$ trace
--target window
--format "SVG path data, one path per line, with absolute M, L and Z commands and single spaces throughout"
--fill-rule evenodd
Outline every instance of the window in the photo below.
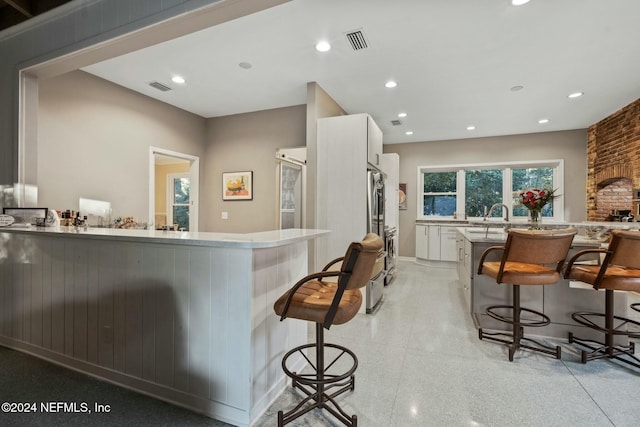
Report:
M 468 217 L 479 217 L 485 215 L 485 207 L 489 207 L 497 203 L 501 203 L 503 198 L 502 190 L 503 184 L 503 170 L 499 169 L 473 169 L 464 171 L 465 179 L 465 207 L 464 211 Z M 496 210 L 493 216 L 500 216 L 501 210 Z
M 170 224 L 178 224 L 179 229 L 189 230 L 190 189 L 190 183 L 189 174 L 168 174 L 169 182 L 169 207 L 168 211 L 169 215 L 168 222 Z
M 452 217 L 455 212 L 464 212 L 467 217 L 474 218 L 484 217 L 494 204 L 505 204 L 509 209 L 510 218 L 525 220 L 528 216 L 528 210 L 518 204 L 518 192 L 523 189 L 549 186 L 557 190 L 557 195 L 561 196 L 563 187 L 563 160 L 548 160 L 550 161 L 518 162 L 494 164 L 475 164 L 418 168 L 419 184 L 423 191 L 418 202 L 418 218 L 437 216 Z M 546 204 L 542 212 L 543 217 L 559 220 L 563 220 L 563 206 L 556 198 L 555 203 Z M 492 217 L 503 217 L 503 208 L 492 211 Z
M 455 170 L 450 172 L 439 172 L 425 173 L 423 179 L 423 216 L 429 216 L 433 215 L 442 216 L 452 216 L 456 209 L 456 193 L 457 179 Z
M 514 202 L 513 217 L 524 217 L 528 216 L 528 209 L 515 203 L 517 201 L 519 191 L 523 189 L 534 188 L 542 188 L 546 186 L 554 188 L 553 177 L 553 168 L 549 167 L 541 167 L 537 168 L 529 168 L 513 169 L 512 174 L 512 189 L 514 197 Z M 553 201 L 542 208 L 542 217 L 553 217 Z

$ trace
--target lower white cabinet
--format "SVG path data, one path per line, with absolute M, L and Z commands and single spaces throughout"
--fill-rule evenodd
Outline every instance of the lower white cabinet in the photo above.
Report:
M 429 225 L 422 225 L 418 224 L 416 227 L 416 258 L 427 259 L 429 258 Z
M 457 261 L 456 235 L 456 227 L 454 226 L 428 224 L 416 224 L 416 258 L 437 261 Z
M 445 261 L 457 261 L 456 235 L 456 227 L 450 226 L 440 226 L 440 260 Z

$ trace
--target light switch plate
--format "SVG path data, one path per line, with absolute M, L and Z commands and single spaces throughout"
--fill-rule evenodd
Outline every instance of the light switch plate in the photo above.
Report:
M 221 218 L 225 220 L 228 219 L 229 215 L 228 217 L 228 212 L 224 211 L 221 214 Z

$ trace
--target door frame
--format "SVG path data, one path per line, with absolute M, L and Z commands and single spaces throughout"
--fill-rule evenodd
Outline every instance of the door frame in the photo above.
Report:
M 155 218 L 155 155 L 158 154 L 175 158 L 189 161 L 190 185 L 190 223 L 189 232 L 198 232 L 199 217 L 198 213 L 199 207 L 199 157 L 157 147 L 149 147 L 149 219 Z

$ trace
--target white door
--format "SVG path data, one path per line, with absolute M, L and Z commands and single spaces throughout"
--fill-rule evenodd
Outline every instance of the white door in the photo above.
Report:
M 302 228 L 304 211 L 303 208 L 303 170 L 304 166 L 297 164 L 284 161 L 280 161 L 279 198 L 279 224 L 281 229 L 298 228 Z

